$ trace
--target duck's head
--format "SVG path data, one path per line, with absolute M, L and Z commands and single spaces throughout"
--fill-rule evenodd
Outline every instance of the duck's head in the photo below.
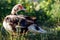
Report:
M 17 12 L 22 10 L 26 11 L 26 9 L 20 4 L 15 5 L 12 9 L 11 14 L 17 14 Z

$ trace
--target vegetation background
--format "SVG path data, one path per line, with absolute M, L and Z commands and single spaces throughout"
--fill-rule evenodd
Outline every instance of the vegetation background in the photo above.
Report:
M 28 15 L 29 16 L 33 16 L 37 17 L 38 21 L 37 19 L 38 26 L 39 25 L 44 29 L 45 29 L 49 32 L 53 32 L 51 34 L 47 33 L 49 34 L 42 34 L 39 36 L 43 35 L 42 36 L 41 38 L 40 36 L 41 40 L 60 40 L 60 0 L 0 0 L 0 32 L 1 30 L 2 24 L 4 17 L 10 14 L 12 9 L 14 5 L 18 4 L 18 3 L 23 5 L 28 11 L 28 12 L 21 11 L 17 13 L 19 14 Z M 0 33 L 0 40 L 1 38 L 1 31 Z M 47 35 L 47 37 L 43 36 L 46 35 Z M 38 40 L 38 38 L 36 39 Z

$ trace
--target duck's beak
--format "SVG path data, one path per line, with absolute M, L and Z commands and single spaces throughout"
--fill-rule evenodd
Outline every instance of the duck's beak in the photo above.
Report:
M 24 7 L 21 9 L 19 10 L 24 10 L 25 12 L 26 9 Z
M 28 12 L 28 10 L 24 8 L 22 10 L 26 12 Z
M 28 12 L 28 9 L 27 11 L 24 7 L 22 10 L 26 12 Z

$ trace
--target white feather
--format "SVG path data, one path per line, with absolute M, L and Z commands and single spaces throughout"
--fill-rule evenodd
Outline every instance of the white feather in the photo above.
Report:
M 3 26 L 7 32 L 8 31 L 10 33 L 14 32 L 13 31 L 10 25 L 8 24 L 10 23 L 6 23 L 4 20 L 3 22 Z
M 28 29 L 30 32 L 34 32 L 41 33 L 47 33 L 47 31 L 46 31 L 40 27 L 37 27 L 40 29 L 38 30 L 35 29 L 35 24 L 33 24 L 29 26 Z

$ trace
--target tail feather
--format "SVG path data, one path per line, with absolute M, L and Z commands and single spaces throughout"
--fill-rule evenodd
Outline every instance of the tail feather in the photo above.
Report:
M 28 29 L 30 32 L 37 32 L 37 33 L 47 33 L 48 32 L 40 27 L 37 27 L 34 25 L 29 26 Z M 36 29 L 36 28 L 38 28 Z M 39 29 L 37 30 L 37 29 Z

